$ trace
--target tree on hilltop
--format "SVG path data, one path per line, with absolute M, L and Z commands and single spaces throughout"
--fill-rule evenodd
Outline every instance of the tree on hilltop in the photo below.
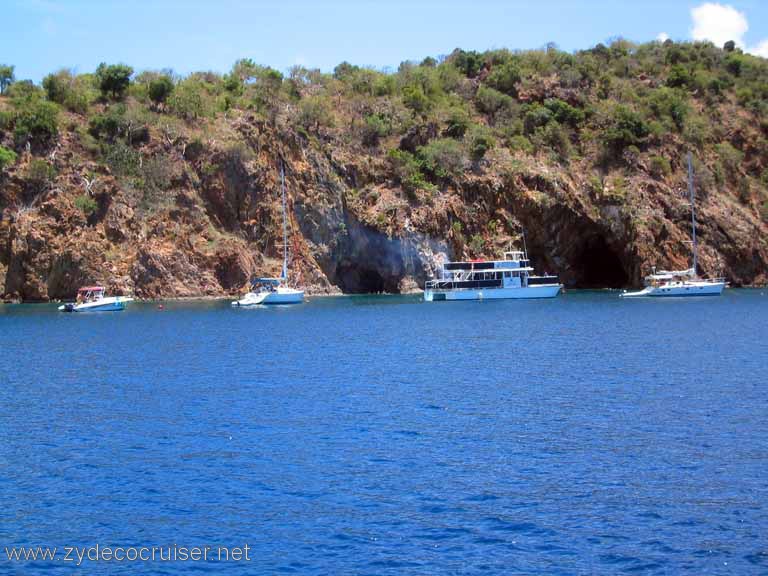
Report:
M 14 66 L 8 65 L 0 65 L 0 94 L 3 94 L 8 86 L 13 83 L 14 79 Z
M 110 94 L 113 100 L 121 99 L 130 84 L 130 78 L 133 73 L 133 68 L 124 64 L 108 65 L 105 63 L 101 63 L 96 70 L 96 76 L 100 91 L 105 98 Z

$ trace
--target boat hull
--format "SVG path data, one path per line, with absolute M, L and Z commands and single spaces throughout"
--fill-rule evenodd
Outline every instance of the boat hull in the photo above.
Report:
M 636 292 L 625 292 L 620 295 L 623 298 L 637 298 L 654 297 L 652 298 L 679 297 L 715 296 L 721 295 L 725 287 L 725 282 L 684 282 L 671 285 L 652 286 Z
M 69 303 L 58 307 L 59 311 L 72 312 L 102 312 L 121 311 L 125 309 L 127 303 L 133 300 L 132 298 L 120 297 L 107 297 L 97 301 L 78 304 L 74 303 Z
M 242 299 L 232 303 L 232 307 L 252 307 L 266 305 L 280 305 L 299 304 L 304 302 L 304 291 L 287 288 L 281 288 L 274 292 L 250 293 Z
M 441 301 L 480 300 L 511 299 L 534 299 L 553 298 L 557 296 L 563 286 L 559 284 L 553 285 L 540 285 L 524 287 L 502 288 L 474 289 L 448 290 L 440 290 L 426 289 L 424 292 L 424 301 L 428 302 Z

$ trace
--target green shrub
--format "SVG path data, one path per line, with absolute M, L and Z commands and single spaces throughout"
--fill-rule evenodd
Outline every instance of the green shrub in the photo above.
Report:
M 728 72 L 737 77 L 741 76 L 742 71 L 744 63 L 744 57 L 739 54 L 734 53 L 730 53 L 727 57 L 725 61 L 725 67 Z
M 678 64 L 671 67 L 666 83 L 666 85 L 670 87 L 686 87 L 691 81 L 691 76 L 686 67 L 682 65 Z
M 463 171 L 467 166 L 468 162 L 465 150 L 461 143 L 453 139 L 447 138 L 431 140 L 427 145 L 419 148 L 419 154 L 423 160 L 423 166 L 435 176 L 439 178 L 445 178 L 449 176 L 456 175 Z
M 585 118 L 585 114 L 583 110 L 576 108 L 561 100 L 555 98 L 552 98 L 545 100 L 544 105 L 552 114 L 557 121 L 562 124 L 566 124 L 575 127 L 582 123 Z
M 572 148 L 569 135 L 567 130 L 554 119 L 544 127 L 537 130 L 536 136 L 547 146 L 556 152 L 561 160 L 566 160 L 570 157 Z
M 639 114 L 624 106 L 620 105 L 615 108 L 611 119 L 611 123 L 604 130 L 602 134 L 602 139 L 608 153 L 615 155 L 620 155 L 627 146 L 633 145 L 637 146 L 644 142 L 649 133 L 649 127 Z
M 192 121 L 212 114 L 212 105 L 204 84 L 199 81 L 192 79 L 188 79 L 178 84 L 168 99 L 168 104 L 172 112 L 185 120 Z
M 125 121 L 125 114 L 126 110 L 124 104 L 111 107 L 102 114 L 95 114 L 89 121 L 89 125 L 88 132 L 95 138 L 113 141 L 123 132 Z
M 448 111 L 447 125 L 444 134 L 449 137 L 459 139 L 463 137 L 469 127 L 471 120 L 467 111 L 461 107 L 453 107 Z
M 334 118 L 331 104 L 328 97 L 319 95 L 317 96 L 311 96 L 302 100 L 299 105 L 299 110 L 297 118 L 297 123 L 305 129 L 318 133 L 321 127 L 332 127 L 334 124 Z
M 388 158 L 393 169 L 395 176 L 406 191 L 412 193 L 418 190 L 431 190 L 435 187 L 426 180 L 422 171 L 423 165 L 423 161 L 407 151 L 397 149 L 393 149 L 388 152 Z
M 135 150 L 121 140 L 111 145 L 107 145 L 106 150 L 104 155 L 104 159 L 115 175 L 123 177 L 137 176 L 139 174 L 140 158 L 140 154 Z
M 55 73 L 47 75 L 42 81 L 42 85 L 46 93 L 48 99 L 59 104 L 63 105 L 73 83 L 73 75 L 69 70 L 63 69 Z
M 653 91 L 648 99 L 648 104 L 655 117 L 662 121 L 666 118 L 671 119 L 677 129 L 680 130 L 684 129 L 685 120 L 689 112 L 689 106 L 683 94 L 679 91 L 664 87 Z
M 156 154 L 141 164 L 141 172 L 145 185 L 145 189 L 156 191 L 162 191 L 166 190 L 171 186 L 173 175 L 173 167 L 171 157 L 165 154 Z
M 486 83 L 493 88 L 508 95 L 517 97 L 517 85 L 523 77 L 517 63 L 510 61 L 498 66 L 494 67 L 486 79 Z
M 35 157 L 28 165 L 24 173 L 24 178 L 30 187 L 37 192 L 41 192 L 47 189 L 56 177 L 57 173 L 55 168 L 44 160 Z
M 98 204 L 93 198 L 86 194 L 83 194 L 76 197 L 74 201 L 75 207 L 88 216 L 95 212 L 98 208 Z
M 17 156 L 15 152 L 0 145 L 0 171 L 4 170 L 6 167 L 11 165 L 15 163 Z
M 378 97 L 387 96 L 394 94 L 396 90 L 396 78 L 392 75 L 383 75 L 376 77 L 373 86 L 373 94 Z
M 388 136 L 391 132 L 392 128 L 390 119 L 380 114 L 370 114 L 363 117 L 362 138 L 364 144 L 370 146 L 377 146 L 381 138 Z
M 481 85 L 478 89 L 475 99 L 475 105 L 480 112 L 488 115 L 494 121 L 506 110 L 512 107 L 514 101 L 511 97 L 492 88 Z
M 419 85 L 408 85 L 403 88 L 403 94 L 402 96 L 404 105 L 415 112 L 421 114 L 426 113 L 431 107 L 431 103 L 425 94 L 423 88 Z
M 474 51 L 466 51 L 458 49 L 451 54 L 451 63 L 466 76 L 472 78 L 474 78 L 478 73 L 483 63 L 482 56 Z
M 53 140 L 58 134 L 58 121 L 59 107 L 54 103 L 34 97 L 17 103 L 17 112 L 14 124 L 14 134 L 17 144 L 21 145 L 30 142 L 37 144 L 46 144 Z
M 474 126 L 469 135 L 469 150 L 471 158 L 476 161 L 480 160 L 485 156 L 486 152 L 495 146 L 495 140 L 489 130 L 482 126 Z
M 514 150 L 518 150 L 529 154 L 533 153 L 534 147 L 532 143 L 525 136 L 521 135 L 515 135 L 509 139 L 508 145 L 510 149 Z
M 14 116 L 11 111 L 0 109 L 0 132 L 12 128 Z
M 23 80 L 12 83 L 7 89 L 5 93 L 10 100 L 16 105 L 23 101 L 27 101 L 37 97 L 41 97 L 45 94 L 42 89 L 36 85 L 30 80 Z
M 663 178 L 667 176 L 671 173 L 671 166 L 669 160 L 663 157 L 659 156 L 652 156 L 650 159 L 650 174 L 656 178 Z
M 482 254 L 485 246 L 485 242 L 482 236 L 477 233 L 470 238 L 469 247 L 472 253 L 477 256 Z
M 167 75 L 160 75 L 160 76 L 150 81 L 148 88 L 148 94 L 150 99 L 156 104 L 165 103 L 173 91 L 175 86 L 172 79 Z
M 546 125 L 553 117 L 553 113 L 547 108 L 537 103 L 531 105 L 526 107 L 526 111 L 523 118 L 523 122 L 525 134 L 529 135 L 533 133 L 538 129 Z
M 701 147 L 711 138 L 711 133 L 710 124 L 704 117 L 696 115 L 696 116 L 691 115 L 686 119 L 683 131 L 683 136 L 686 141 L 696 146 Z
M 716 149 L 723 165 L 729 174 L 733 176 L 737 174 L 740 165 L 743 160 L 744 153 L 734 147 L 728 142 L 723 142 L 716 145 Z

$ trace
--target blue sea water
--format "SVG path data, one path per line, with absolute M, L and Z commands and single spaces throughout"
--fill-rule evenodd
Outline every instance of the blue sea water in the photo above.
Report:
M 572 292 L 552 301 L 422 304 L 417 297 L 318 298 L 300 307 L 236 310 L 221 302 L 134 304 L 124 313 L 66 315 L 47 305 L 0 305 L 0 574 L 72 574 L 73 564 L 62 559 L 64 547 L 249 546 L 249 561 L 123 562 L 85 559 L 80 571 L 89 574 L 616 574 L 768 574 L 768 290 L 730 290 L 720 298 L 622 301 L 615 292 Z M 56 560 L 7 561 L 5 547 L 58 546 Z

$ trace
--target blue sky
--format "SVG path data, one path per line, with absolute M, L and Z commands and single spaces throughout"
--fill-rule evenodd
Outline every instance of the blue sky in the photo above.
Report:
M 349 0 L 308 1 L 182 0 L 137 0 L 121 2 L 110 0 L 4 0 L 0 45 L 0 63 L 15 64 L 17 77 L 39 81 L 45 74 L 67 66 L 79 72 L 93 71 L 101 61 L 128 63 L 138 70 L 170 68 L 181 74 L 199 70 L 228 71 L 234 61 L 245 56 L 284 71 L 296 63 L 329 71 L 343 59 L 359 65 L 396 68 L 401 61 L 449 53 L 455 47 L 479 50 L 505 47 L 513 49 L 538 48 L 551 41 L 566 51 L 586 48 L 620 35 L 634 41 L 651 41 L 663 33 L 674 39 L 689 39 L 694 35 L 715 40 L 734 37 L 747 50 L 768 56 L 768 0 L 746 0 L 719 3 L 675 0 L 638 0 L 631 2 L 600 0 L 538 0 L 534 2 L 490 0 L 357 1 Z

